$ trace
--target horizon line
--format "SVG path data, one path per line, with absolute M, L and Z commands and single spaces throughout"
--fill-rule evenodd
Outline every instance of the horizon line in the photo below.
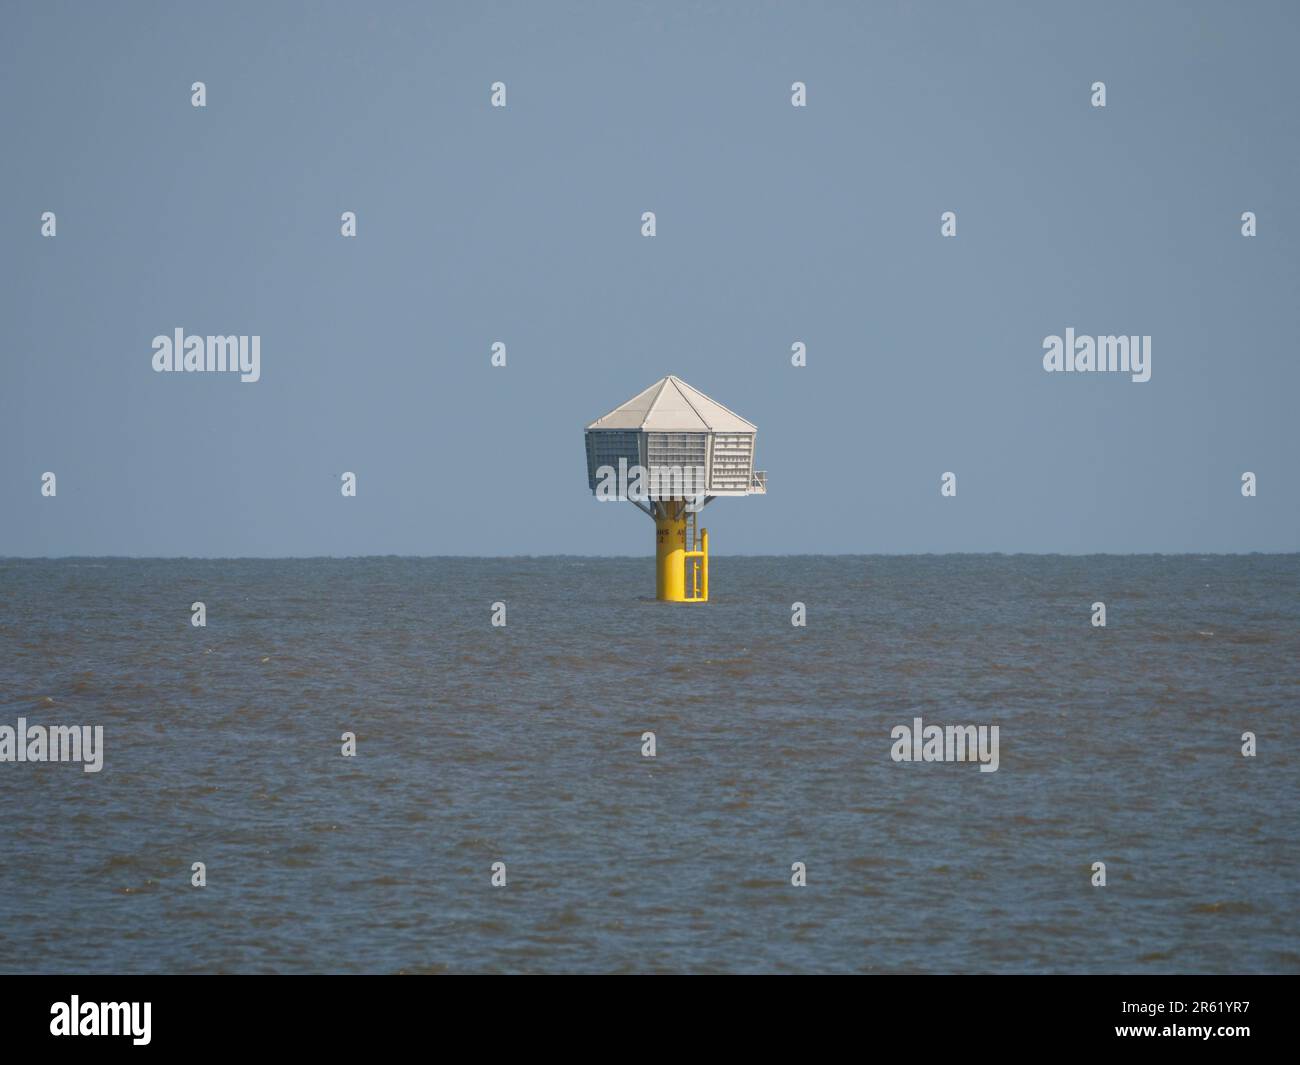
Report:
M 540 559 L 627 560 L 646 561 L 650 556 L 643 554 L 574 554 L 562 553 L 477 555 L 469 554 L 433 554 L 427 555 L 387 553 L 383 554 L 251 555 L 224 556 L 212 555 L 0 555 L 0 562 L 73 561 L 357 561 L 387 559 L 416 560 L 509 560 Z M 1022 557 L 1048 558 L 1219 557 L 1225 558 L 1259 556 L 1282 557 L 1300 555 L 1299 548 L 1295 550 L 1203 551 L 1065 552 L 1001 551 L 830 552 L 748 553 L 710 553 L 713 558 L 753 558 L 758 559 L 825 558 Z

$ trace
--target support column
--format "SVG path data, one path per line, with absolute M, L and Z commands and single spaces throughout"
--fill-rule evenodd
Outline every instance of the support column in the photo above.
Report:
M 686 601 L 685 569 L 686 535 L 685 504 L 679 500 L 662 500 L 659 504 L 660 509 L 656 517 L 656 598 L 661 601 L 680 602 Z

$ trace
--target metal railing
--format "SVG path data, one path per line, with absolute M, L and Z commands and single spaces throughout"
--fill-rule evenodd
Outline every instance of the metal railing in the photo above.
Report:
M 685 596 L 686 602 L 708 602 L 708 529 L 700 529 L 698 539 L 694 535 L 694 515 L 691 516 L 690 549 L 685 552 L 685 563 L 684 582 L 690 585 L 690 594 Z

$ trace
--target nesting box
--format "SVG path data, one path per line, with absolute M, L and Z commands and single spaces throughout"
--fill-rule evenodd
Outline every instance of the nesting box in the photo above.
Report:
M 667 487 L 677 483 L 669 471 L 687 469 L 702 470 L 704 492 L 709 496 L 741 496 L 766 493 L 766 474 L 754 469 L 756 426 L 671 374 L 585 427 L 589 489 L 596 491 L 598 470 L 606 466 L 618 471 L 621 459 L 627 469 L 638 465 L 648 472 L 647 486 L 650 499 L 669 498 L 678 494 Z

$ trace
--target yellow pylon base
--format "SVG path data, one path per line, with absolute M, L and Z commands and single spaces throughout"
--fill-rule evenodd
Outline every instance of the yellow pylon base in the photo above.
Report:
M 708 602 L 708 529 L 702 530 L 698 550 L 687 542 L 688 520 L 684 502 L 679 500 L 661 500 L 658 504 L 655 521 L 656 527 L 656 599 L 668 602 Z

